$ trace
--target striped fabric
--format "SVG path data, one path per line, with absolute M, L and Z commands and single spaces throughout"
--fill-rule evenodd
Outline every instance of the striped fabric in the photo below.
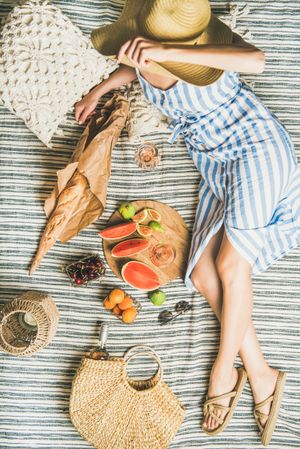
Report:
M 203 87 L 193 86 L 180 80 L 172 87 L 164 91 L 149 84 L 137 70 L 137 74 L 147 100 L 156 105 L 159 110 L 173 120 L 171 124 L 173 131 L 170 142 L 174 142 L 179 134 L 183 134 L 189 153 L 201 175 L 199 187 L 199 203 L 197 208 L 186 280 L 187 287 L 192 288 L 191 273 L 210 239 L 224 224 L 228 237 L 231 242 L 251 265 L 254 275 L 263 272 L 277 259 L 285 255 L 287 251 L 296 247 L 300 242 L 300 175 L 292 142 L 286 130 L 248 87 L 240 81 L 238 75 L 233 72 L 225 72 L 214 84 Z
M 87 449 L 91 446 L 80 437 L 70 422 L 68 412 L 71 383 L 82 356 L 96 344 L 99 319 L 111 322 L 108 350 L 118 355 L 131 345 L 145 343 L 152 346 L 162 357 L 165 380 L 187 408 L 186 418 L 170 449 L 254 449 L 260 447 L 257 429 L 252 413 L 253 402 L 249 384 L 243 394 L 230 426 L 219 437 L 210 438 L 200 430 L 201 408 L 206 393 L 209 371 L 218 349 L 218 326 L 210 308 L 200 295 L 188 292 L 182 280 L 178 279 L 163 288 L 168 297 L 167 307 L 154 307 L 143 294 L 128 288 L 129 292 L 142 302 L 143 309 L 136 323 L 126 327 L 102 308 L 101 300 L 113 286 L 125 286 L 108 270 L 101 287 L 96 283 L 87 288 L 75 288 L 70 286 L 61 270 L 62 265 L 92 251 L 102 251 L 97 231 L 104 228 L 107 218 L 123 200 L 148 198 L 163 201 L 177 209 L 192 229 L 198 198 L 199 172 L 195 167 L 180 136 L 173 145 L 169 145 L 170 132 L 148 134 L 143 137 L 156 143 L 162 162 L 154 172 L 140 171 L 133 160 L 137 144 L 129 143 L 125 131 L 113 151 L 112 170 L 105 213 L 98 222 L 90 226 L 65 245 L 57 243 L 45 258 L 39 270 L 30 278 L 27 271 L 46 221 L 42 205 L 56 183 L 56 171 L 66 165 L 84 128 L 75 123 L 72 112 L 63 126 L 65 137 L 55 137 L 53 150 L 49 150 L 12 114 L 2 107 L 0 111 L 0 302 L 5 303 L 19 293 L 32 289 L 48 291 L 60 309 L 61 317 L 57 334 L 50 346 L 31 358 L 17 358 L 0 352 L 0 449 Z M 264 352 L 271 365 L 285 370 L 288 376 L 280 418 L 270 449 L 299 448 L 299 321 L 300 317 L 299 250 L 292 250 L 263 274 L 255 277 L 253 317 Z M 253 41 L 267 53 L 267 70 L 261 75 L 245 77 L 254 85 L 255 92 L 287 128 L 300 157 L 299 51 L 300 31 L 297 21 L 300 13 L 299 2 L 288 0 L 268 2 L 248 0 L 249 14 L 243 17 L 237 14 L 237 28 L 243 32 L 251 30 Z M 94 28 L 114 21 L 121 13 L 123 0 L 54 0 L 69 18 L 87 34 Z M 181 299 L 190 300 L 193 310 L 170 326 L 160 327 L 157 323 L 157 315 L 162 308 L 172 308 Z M 139 375 L 149 375 L 153 370 L 146 358 L 133 363 L 130 372 Z M 226 1 L 214 0 L 212 4 L 216 13 L 230 18 Z M 4 17 L 14 7 L 12 0 L 1 0 L 0 16 Z M 240 10 L 246 3 L 242 0 L 237 2 Z

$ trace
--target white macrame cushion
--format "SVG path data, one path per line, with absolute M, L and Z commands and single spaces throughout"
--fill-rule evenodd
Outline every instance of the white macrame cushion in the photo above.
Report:
M 27 126 L 46 146 L 51 147 L 50 140 L 67 113 L 79 99 L 95 85 L 105 78 L 117 67 L 115 63 L 99 54 L 93 47 L 90 41 L 61 11 L 47 0 L 27 0 L 14 8 L 4 21 L 0 38 L 0 97 L 4 105 L 24 121 Z

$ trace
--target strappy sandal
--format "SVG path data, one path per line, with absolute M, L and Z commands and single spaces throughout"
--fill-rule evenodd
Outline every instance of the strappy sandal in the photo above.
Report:
M 231 392 L 223 394 L 222 395 L 207 399 L 204 404 L 204 415 L 209 414 L 219 425 L 216 429 L 210 430 L 202 425 L 202 428 L 205 433 L 212 436 L 216 435 L 222 432 L 228 424 L 233 414 L 247 379 L 246 371 L 242 368 L 238 368 L 238 379 L 236 384 L 234 388 Z M 231 402 L 228 407 L 217 403 L 220 399 L 230 398 Z M 219 418 L 214 411 L 224 411 L 227 413 L 223 419 Z
M 260 432 L 262 445 L 266 446 L 270 443 L 275 427 L 280 408 L 283 393 L 286 377 L 286 373 L 279 371 L 273 394 L 271 395 L 263 401 L 255 405 L 254 412 L 254 416 Z M 270 409 L 269 414 L 266 414 L 260 411 L 260 407 L 272 402 Z M 259 419 L 266 419 L 265 425 L 263 427 Z

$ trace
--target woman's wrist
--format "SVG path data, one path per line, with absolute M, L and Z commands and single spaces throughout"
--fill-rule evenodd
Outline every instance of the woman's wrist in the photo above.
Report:
M 136 79 L 136 72 L 130 67 L 119 65 L 121 66 L 106 79 L 96 86 L 90 93 L 94 98 L 99 100 L 101 97 L 110 91 L 118 88 Z
M 90 93 L 92 97 L 96 100 L 98 100 L 109 90 L 105 90 L 105 86 L 104 84 L 106 80 L 102 82 L 93 89 L 92 90 Z

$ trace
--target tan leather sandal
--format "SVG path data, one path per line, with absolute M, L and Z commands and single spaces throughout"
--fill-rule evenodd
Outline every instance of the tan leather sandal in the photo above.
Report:
M 233 414 L 247 379 L 246 371 L 242 368 L 238 368 L 238 379 L 236 384 L 234 388 L 231 392 L 223 394 L 222 395 L 207 399 L 204 404 L 204 415 L 209 414 L 219 425 L 216 429 L 210 430 L 202 425 L 202 428 L 205 433 L 212 436 L 216 435 L 222 432 L 228 424 Z M 217 403 L 220 399 L 224 399 L 226 398 L 231 398 L 231 403 L 227 406 L 221 405 Z M 219 418 L 215 413 L 215 411 L 223 411 L 228 412 L 223 419 Z
M 270 443 L 275 427 L 280 408 L 283 393 L 286 377 L 286 373 L 279 371 L 273 394 L 271 395 L 263 401 L 255 405 L 254 412 L 254 416 L 260 432 L 262 445 L 266 446 Z M 269 403 L 272 402 L 269 413 L 270 414 L 266 414 L 260 411 L 260 408 Z M 263 427 L 259 419 L 266 419 L 265 425 Z

